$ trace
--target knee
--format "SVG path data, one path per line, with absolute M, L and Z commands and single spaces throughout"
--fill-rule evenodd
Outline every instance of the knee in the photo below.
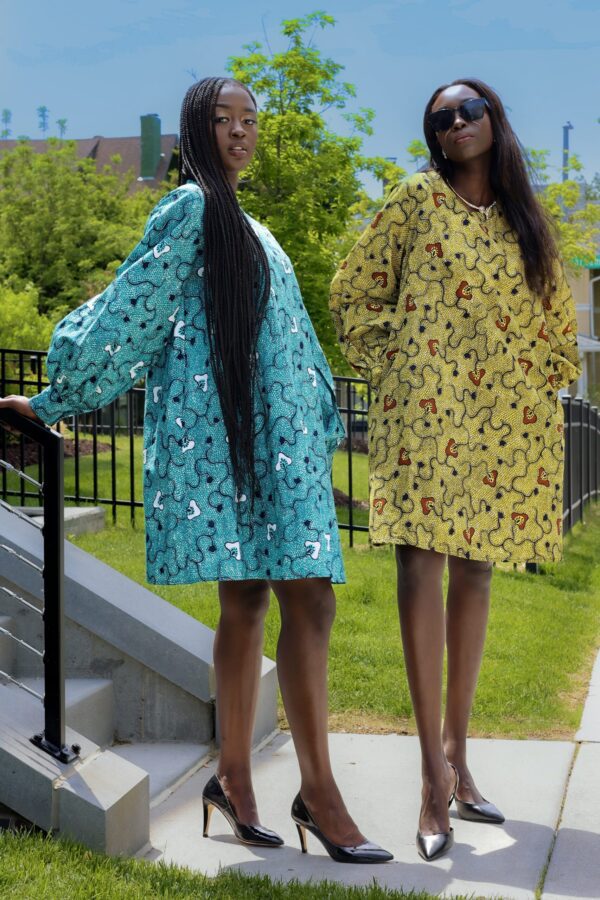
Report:
M 457 578 L 464 582 L 469 582 L 473 587 L 488 588 L 491 582 L 493 571 L 493 563 L 485 561 L 474 560 L 470 560 L 459 558 L 453 558 L 450 565 L 450 577 Z
M 251 628 L 262 625 L 268 609 L 270 593 L 268 582 L 255 580 L 257 581 L 236 582 L 220 583 L 219 588 L 221 611 L 221 619 L 241 627 Z
M 441 584 L 445 560 L 445 556 L 435 551 L 423 550 L 419 548 L 404 546 L 396 546 L 396 556 L 398 579 L 398 586 L 400 590 L 411 590 L 416 589 L 428 582 L 433 581 L 437 584 Z
M 329 633 L 335 619 L 336 609 L 335 595 L 330 582 L 323 579 L 306 579 L 289 585 L 282 592 L 277 592 L 280 605 L 282 625 L 294 628 L 308 628 L 320 633 Z

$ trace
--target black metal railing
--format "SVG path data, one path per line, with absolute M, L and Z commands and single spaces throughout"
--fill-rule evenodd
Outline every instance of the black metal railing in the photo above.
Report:
M 563 508 L 563 532 L 567 532 L 578 522 L 584 520 L 585 506 L 590 500 L 600 498 L 600 410 L 582 398 L 566 396 L 562 398 L 565 427 L 565 462 Z
M 136 474 L 140 464 L 145 388 L 137 387 L 100 411 L 67 419 L 65 437 L 67 447 L 69 476 L 63 500 L 79 505 L 91 503 L 110 507 L 115 521 L 119 507 L 128 508 L 131 521 L 135 522 L 136 510 L 143 507 L 140 484 Z M 347 455 L 343 467 L 337 464 L 335 482 L 339 528 L 348 532 L 351 546 L 356 534 L 368 532 L 367 420 L 372 391 L 363 379 L 335 375 L 336 397 L 348 436 L 341 449 Z M 584 517 L 585 503 L 600 497 L 600 418 L 598 408 L 583 399 L 566 396 L 562 398 L 564 412 L 565 444 L 565 465 L 563 527 L 566 533 Z M 0 394 L 17 393 L 31 395 L 40 391 L 47 383 L 42 374 L 46 353 L 39 351 L 0 349 Z M 0 488 L 2 498 L 16 500 L 23 506 L 39 501 L 39 494 L 24 482 L 15 485 L 3 470 Z M 21 471 L 34 471 L 42 465 L 39 459 L 28 460 L 22 446 L 11 449 Z M 2 434 L 0 445 L 0 454 L 6 460 L 6 442 Z
M 74 462 L 69 469 L 69 483 L 64 492 L 64 502 L 80 505 L 90 504 L 108 506 L 112 511 L 113 522 L 117 517 L 117 509 L 123 507 L 129 510 L 131 523 L 135 524 L 136 510 L 144 506 L 137 494 L 136 440 L 143 432 L 143 414 L 145 391 L 144 387 L 136 387 L 101 410 L 84 415 L 71 417 L 64 423 L 57 423 L 54 427 L 60 433 L 65 432 L 65 455 Z M 46 351 L 0 349 L 0 395 L 15 394 L 30 396 L 40 392 L 49 383 L 44 375 Z M 41 503 L 41 493 L 27 489 L 23 482 L 17 485 L 8 478 L 7 471 L 1 473 L 0 492 L 3 499 L 17 498 L 21 506 Z M 40 458 L 27 460 L 22 440 L 20 446 L 12 448 L 12 456 L 17 459 L 21 471 L 41 466 Z M 0 436 L 0 454 L 5 460 L 10 450 L 3 432 Z M 82 476 L 82 461 L 90 459 L 91 469 L 84 480 Z M 107 455 L 109 463 L 104 467 L 103 490 L 100 486 L 100 463 L 106 464 Z M 118 478 L 118 469 L 126 473 Z
M 0 676 L 41 700 L 44 707 L 44 730 L 31 738 L 32 742 L 63 763 L 69 762 L 79 754 L 79 746 L 66 747 L 65 739 L 64 617 L 64 530 L 63 467 L 63 440 L 60 434 L 18 414 L 14 410 L 2 409 L 0 413 L 0 423 L 4 444 L 15 432 L 20 436 L 20 455 L 24 456 L 25 438 L 39 448 L 37 465 L 39 480 L 7 460 L 5 454 L 0 455 L 0 465 L 4 475 L 9 474 L 20 480 L 21 484 L 34 488 L 38 496 L 43 498 L 44 513 L 43 538 L 43 563 L 41 567 L 4 542 L 0 543 L 0 561 L 4 577 L 10 582 L 10 562 L 16 559 L 38 572 L 43 580 L 43 606 L 41 610 L 7 587 L 0 588 L 13 601 L 21 604 L 43 617 L 43 650 L 34 647 L 2 627 L 0 631 L 43 662 L 44 674 L 44 691 L 43 696 L 10 673 L 0 670 Z M 22 515 L 3 501 L 2 506 L 11 517 Z

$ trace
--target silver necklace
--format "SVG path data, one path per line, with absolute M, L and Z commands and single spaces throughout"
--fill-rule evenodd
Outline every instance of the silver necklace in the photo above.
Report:
M 496 201 L 494 201 L 487 207 L 483 205 L 479 206 L 470 202 L 456 191 L 456 189 L 448 182 L 449 186 L 458 198 L 469 207 L 476 210 L 483 215 L 486 220 L 490 217 L 491 211 L 496 205 Z

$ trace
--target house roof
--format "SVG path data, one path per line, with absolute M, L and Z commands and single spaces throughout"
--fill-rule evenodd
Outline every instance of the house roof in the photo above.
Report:
M 578 347 L 582 353 L 600 353 L 600 341 L 586 335 L 578 334 L 577 337 Z
M 147 187 L 156 188 L 164 181 L 173 162 L 173 154 L 178 145 L 178 136 L 174 134 L 162 134 L 161 139 L 161 155 L 153 178 L 149 179 L 139 180 L 141 160 L 141 136 L 107 138 L 100 136 L 74 140 L 79 158 L 95 159 L 98 171 L 111 164 L 111 160 L 117 155 L 121 158 L 116 168 L 120 173 L 125 174 L 132 171 L 135 178 L 130 188 L 131 192 Z M 47 140 L 27 140 L 26 143 L 36 152 L 42 153 L 47 151 Z M 10 151 L 24 142 L 17 140 L 0 140 L 0 153 Z

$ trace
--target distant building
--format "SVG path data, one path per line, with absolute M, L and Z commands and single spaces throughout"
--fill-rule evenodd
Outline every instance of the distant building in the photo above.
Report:
M 74 140 L 80 158 L 89 158 L 95 160 L 98 171 L 112 163 L 112 157 L 119 155 L 120 161 L 115 168 L 122 174 L 133 172 L 134 180 L 130 189 L 131 193 L 147 187 L 157 188 L 166 178 L 170 170 L 176 166 L 175 152 L 178 145 L 178 136 L 174 134 L 162 135 L 160 117 L 156 114 L 141 115 L 141 130 L 139 136 L 106 138 L 101 136 Z M 28 140 L 27 144 L 37 152 L 44 153 L 47 147 L 47 140 Z M 16 140 L 0 140 L 0 154 L 18 146 L 23 142 Z
M 577 273 L 568 277 L 576 306 L 578 329 L 578 342 L 582 357 L 583 372 L 577 383 L 571 387 L 569 392 L 574 396 L 579 395 L 589 398 L 594 403 L 600 405 L 600 251 L 591 264 L 579 264 Z

